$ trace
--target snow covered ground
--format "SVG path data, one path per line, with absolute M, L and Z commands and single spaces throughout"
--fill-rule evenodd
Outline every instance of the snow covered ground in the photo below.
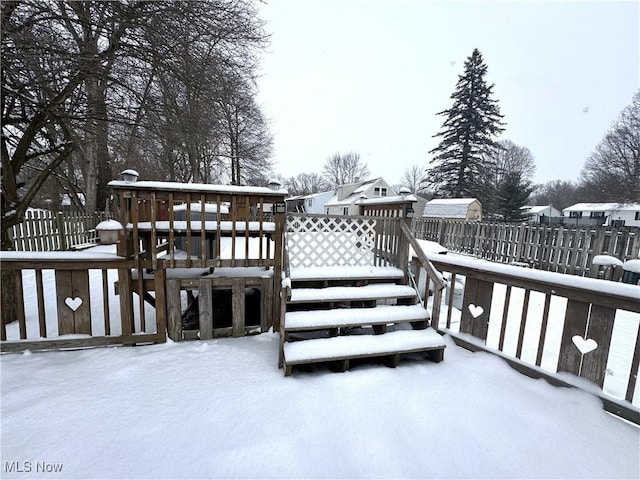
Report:
M 423 360 L 404 360 L 396 370 L 374 365 L 359 366 L 346 373 L 331 373 L 323 368 L 285 378 L 277 366 L 278 336 L 270 333 L 252 337 L 138 347 L 103 348 L 94 350 L 4 355 L 0 358 L 2 382 L 2 478 L 637 478 L 640 473 L 640 430 L 605 413 L 598 398 L 579 390 L 559 388 L 518 374 L 501 360 L 486 353 L 471 353 L 456 347 L 448 339 L 444 362 L 437 364 Z M 59 468 L 58 474 L 38 471 Z

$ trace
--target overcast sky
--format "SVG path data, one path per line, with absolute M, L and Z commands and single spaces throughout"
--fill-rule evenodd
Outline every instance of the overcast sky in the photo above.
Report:
M 494 93 L 507 124 L 502 137 L 532 150 L 538 168 L 534 180 L 541 183 L 556 179 L 577 180 L 585 160 L 640 86 L 640 1 L 559 2 L 543 1 L 518 2 L 395 0 L 270 0 L 260 8 L 272 41 L 262 60 L 259 99 L 271 122 L 274 135 L 275 171 L 287 176 L 320 171 L 326 158 L 334 152 L 357 151 L 368 165 L 372 177 L 383 176 L 391 185 L 398 182 L 404 170 L 415 163 L 427 167 L 430 149 L 438 144 L 433 137 L 440 129 L 444 118 L 435 114 L 451 106 L 450 98 L 466 58 L 478 47 L 488 68 L 487 82 L 495 84 Z

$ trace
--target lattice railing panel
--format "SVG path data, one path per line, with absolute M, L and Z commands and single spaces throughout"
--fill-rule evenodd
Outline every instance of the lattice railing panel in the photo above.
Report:
M 313 216 L 287 215 L 286 229 L 288 241 L 290 268 L 329 266 L 361 266 L 374 265 L 374 254 L 377 220 L 361 218 Z

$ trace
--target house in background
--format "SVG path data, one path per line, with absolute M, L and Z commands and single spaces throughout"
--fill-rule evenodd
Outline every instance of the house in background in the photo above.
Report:
M 534 224 L 549 224 L 551 218 L 557 218 L 562 216 L 562 212 L 550 205 L 545 206 L 525 206 L 521 207 L 522 212 L 527 216 L 527 222 Z
M 335 194 L 324 206 L 324 213 L 334 215 L 360 215 L 360 206 L 358 202 L 363 199 L 370 199 L 388 197 L 394 197 L 398 195 L 387 182 L 381 177 L 361 182 L 339 186 Z
M 292 197 L 285 199 L 287 206 L 287 212 L 298 212 L 310 214 L 321 214 L 325 212 L 325 204 L 334 197 L 335 193 L 334 191 L 327 191 L 325 192 L 315 193 L 307 195 Z
M 293 196 L 285 198 L 286 210 L 287 212 L 291 212 L 304 213 L 304 195 L 296 195 L 298 196 Z
M 640 227 L 640 204 L 602 203 L 578 203 L 562 210 L 564 225 L 585 225 L 618 227 Z
M 482 221 L 482 205 L 476 198 L 455 198 L 453 199 L 435 199 L 428 201 L 425 205 L 423 212 L 422 217 L 428 219 L 439 219 L 465 221 Z

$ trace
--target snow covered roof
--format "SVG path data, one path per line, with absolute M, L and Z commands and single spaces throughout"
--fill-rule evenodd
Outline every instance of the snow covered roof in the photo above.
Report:
M 368 199 L 362 199 L 359 203 L 363 205 L 372 204 L 391 204 L 396 203 L 415 202 L 419 201 L 415 195 L 407 195 L 405 196 L 379 197 Z
M 548 205 L 544 206 L 525 206 L 521 207 L 521 210 L 525 211 L 525 213 L 534 214 L 544 212 L 545 210 L 553 208 L 552 206 Z
M 301 197 L 307 199 L 314 198 L 325 195 L 335 193 L 332 191 L 327 191 L 323 192 L 320 192 L 307 195 Z
M 423 213 L 423 217 L 461 218 L 466 218 L 470 205 L 478 199 L 473 198 L 458 198 L 454 199 L 434 199 L 426 203 Z
M 111 187 L 121 187 L 129 189 L 175 191 L 209 192 L 218 193 L 232 193 L 249 195 L 276 196 L 282 196 L 288 193 L 287 189 L 273 190 L 267 187 L 242 186 L 187 183 L 171 182 L 149 181 L 139 181 L 134 183 L 117 180 L 112 180 L 107 185 Z
M 562 210 L 567 212 L 576 211 L 613 211 L 640 210 L 640 204 L 632 204 L 610 203 L 577 203 Z

